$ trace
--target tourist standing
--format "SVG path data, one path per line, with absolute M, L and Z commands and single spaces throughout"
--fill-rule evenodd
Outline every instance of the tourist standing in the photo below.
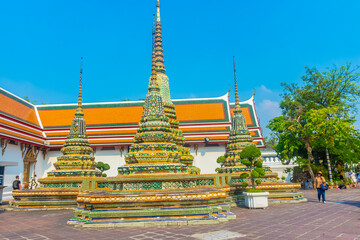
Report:
M 360 172 L 358 172 L 358 175 L 356 180 L 355 187 L 355 189 L 360 181 Z
M 351 170 L 350 169 L 349 176 L 351 180 L 353 188 L 354 187 L 356 187 L 356 183 L 357 181 L 355 173 Z
M 19 176 L 16 176 L 16 180 L 13 181 L 13 190 L 21 190 L 21 181 L 19 180 Z
M 323 203 L 326 203 L 325 198 L 325 190 L 321 188 L 322 183 L 323 184 L 326 184 L 326 181 L 321 171 L 318 171 L 315 179 L 314 188 L 318 189 L 317 190 L 318 196 L 318 201 L 321 202 L 321 196 L 322 198 Z

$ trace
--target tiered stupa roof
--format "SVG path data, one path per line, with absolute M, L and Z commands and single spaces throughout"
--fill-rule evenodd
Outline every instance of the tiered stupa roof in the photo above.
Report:
M 142 116 L 139 124 L 139 128 L 134 138 L 134 143 L 130 148 L 125 158 L 127 164 L 118 168 L 119 175 L 127 174 L 180 173 L 188 173 L 188 167 L 184 164 L 180 164 L 180 154 L 178 147 L 175 143 L 175 136 L 168 119 L 165 114 L 163 100 L 157 80 L 156 62 L 155 52 L 153 48 L 152 57 L 152 68 L 150 80 Z
M 169 83 L 169 79 L 166 74 L 166 71 L 164 63 L 164 59 L 162 39 L 161 23 L 160 12 L 160 0 L 157 0 L 156 9 L 157 7 L 156 24 L 156 28 L 153 48 L 154 48 L 157 81 L 160 88 L 160 92 L 162 96 L 164 107 L 165 114 L 170 122 L 173 131 L 175 143 L 178 145 L 181 156 L 181 162 L 188 166 L 192 166 L 194 157 L 190 153 L 190 148 L 184 147 L 185 143 L 185 139 L 182 130 L 179 129 L 179 123 L 176 115 L 175 106 L 171 99 Z M 198 171 L 193 167 L 194 172 Z
M 99 176 L 101 175 L 100 171 L 96 169 L 95 157 L 91 155 L 93 153 L 93 149 L 90 147 L 88 139 L 86 132 L 86 127 L 82 105 L 82 57 L 81 59 L 80 78 L 80 82 L 78 100 L 78 104 L 75 116 L 72 121 L 70 131 L 65 142 L 65 144 L 61 151 L 64 155 L 57 158 L 57 162 L 54 163 L 56 170 L 52 171 L 48 173 L 48 177 L 67 176 L 78 177 Z

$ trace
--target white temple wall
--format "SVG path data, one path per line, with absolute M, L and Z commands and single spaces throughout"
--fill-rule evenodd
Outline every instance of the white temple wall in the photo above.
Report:
M 55 170 L 55 167 L 52 165 L 57 161 L 57 157 L 61 156 L 62 154 L 59 149 L 55 151 L 48 151 L 44 160 L 42 153 L 41 151 L 38 156 L 35 170 L 36 176 L 37 174 L 36 179 L 43 178 L 47 177 L 47 173 L 53 170 Z
M 21 155 L 21 151 L 19 145 L 8 144 L 5 151 L 3 156 L 2 157 L 0 153 L 0 161 L 11 162 L 16 162 L 19 164 L 16 166 L 6 166 L 5 168 L 4 181 L 4 186 L 8 186 L 3 190 L 3 200 L 7 200 L 12 198 L 12 184 L 15 179 L 16 175 L 20 177 L 20 181 L 22 182 L 23 174 L 23 159 Z
M 262 152 L 262 156 L 264 159 L 264 165 L 270 167 L 273 172 L 277 173 L 279 178 L 281 179 L 284 175 L 286 183 L 287 182 L 291 182 L 293 175 L 293 171 L 294 167 L 298 166 L 297 164 L 293 164 L 294 159 L 290 164 L 286 165 L 283 165 L 277 155 L 275 151 L 271 150 L 273 151 L 264 151 Z M 285 173 L 285 169 L 286 171 L 289 167 L 292 171 Z
M 224 155 L 225 151 L 225 144 L 219 144 L 218 146 L 214 146 L 210 145 L 206 146 L 205 144 L 198 144 L 198 148 L 197 155 L 193 145 L 191 145 L 190 150 L 191 153 L 194 157 L 194 166 L 195 166 L 201 169 L 200 173 L 203 174 L 209 174 L 216 173 L 215 169 L 220 167 L 220 166 L 216 161 L 219 156 Z
M 216 173 L 215 169 L 221 166 L 216 161 L 219 156 L 224 155 L 225 151 L 225 144 L 212 145 L 198 144 L 198 149 L 196 154 L 193 143 L 190 147 L 190 151 L 194 158 L 194 166 L 201 168 L 201 174 L 211 174 Z M 15 179 L 15 176 L 19 175 L 22 183 L 23 181 L 23 174 L 24 168 L 23 159 L 20 147 L 20 145 L 8 144 L 5 152 L 2 157 L 0 153 L 0 161 L 9 162 L 17 162 L 18 166 L 9 166 L 5 167 L 4 185 L 9 187 L 4 189 L 3 199 L 6 200 L 12 197 L 12 183 Z M 100 161 L 110 165 L 110 170 L 105 171 L 108 177 L 114 177 L 118 175 L 117 168 L 125 164 L 125 155 L 129 149 L 126 146 L 121 154 L 120 147 L 115 147 L 115 149 L 107 148 L 97 147 L 95 154 L 95 161 Z M 38 155 L 36 165 L 30 165 L 30 178 L 32 175 L 35 167 L 36 179 L 42 178 L 46 177 L 48 172 L 55 169 L 53 165 L 56 161 L 58 157 L 62 155 L 59 149 L 55 151 L 48 151 L 44 160 L 43 153 L 40 151 Z M 292 168 L 297 165 L 292 164 L 288 165 L 282 165 L 279 159 L 273 155 L 264 153 L 264 165 L 270 166 L 272 171 L 278 173 L 279 177 L 285 176 L 288 183 L 292 177 L 292 173 L 284 173 L 284 170 L 288 168 Z
M 118 167 L 119 167 L 125 164 L 125 155 L 127 152 L 127 147 L 125 147 L 121 155 L 120 148 L 121 147 L 115 147 L 115 149 L 113 150 L 101 150 L 103 148 L 99 147 L 98 146 L 95 155 L 95 161 L 98 162 L 102 162 L 106 163 L 110 165 L 110 170 L 103 172 L 107 174 L 107 177 L 114 177 L 118 175 L 118 170 L 117 172 Z

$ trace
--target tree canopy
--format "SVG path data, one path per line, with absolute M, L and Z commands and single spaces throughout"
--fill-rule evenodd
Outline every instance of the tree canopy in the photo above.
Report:
M 289 163 L 291 159 L 296 158 L 298 163 L 303 167 L 307 167 L 311 177 L 314 178 L 314 174 L 311 167 L 315 162 L 314 153 L 318 156 L 324 156 L 323 152 L 327 151 L 331 156 L 331 161 L 333 166 L 343 166 L 343 168 L 359 161 L 360 156 L 359 145 L 360 138 L 357 129 L 354 127 L 357 100 L 360 95 L 359 78 L 358 67 L 352 67 L 351 64 L 347 64 L 339 67 L 334 66 L 322 72 L 315 68 L 305 68 L 305 74 L 301 79 L 301 85 L 293 83 L 292 84 L 282 83 L 284 90 L 280 107 L 282 110 L 282 115 L 271 120 L 268 126 L 272 132 L 272 138 L 278 140 L 275 149 L 284 163 Z
M 102 162 L 97 162 L 97 164 L 96 168 L 100 170 L 101 172 L 103 177 L 106 177 L 107 175 L 107 174 L 103 172 L 106 171 L 110 169 L 110 165 Z

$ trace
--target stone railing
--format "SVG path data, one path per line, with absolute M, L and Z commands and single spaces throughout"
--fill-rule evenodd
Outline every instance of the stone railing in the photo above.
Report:
M 237 174 L 215 174 L 193 175 L 182 174 L 184 175 L 178 175 L 150 176 L 144 177 L 135 175 L 131 176 L 123 177 L 89 178 L 83 180 L 82 185 L 82 191 L 107 191 L 114 192 L 156 190 L 170 190 L 188 189 L 206 187 L 228 187 L 234 183 L 242 182 L 247 180 L 242 178 Z M 266 174 L 261 180 L 265 183 L 275 183 L 277 174 L 271 173 L 273 174 Z
M 82 191 L 110 191 L 114 192 L 119 191 L 132 191 L 155 190 L 170 190 L 187 189 L 203 187 L 226 187 L 230 181 L 231 177 L 229 174 L 208 174 L 204 175 L 185 175 L 151 176 L 143 177 L 134 175 L 134 176 L 123 178 L 125 177 L 112 177 L 104 178 L 84 179 L 82 185 Z

